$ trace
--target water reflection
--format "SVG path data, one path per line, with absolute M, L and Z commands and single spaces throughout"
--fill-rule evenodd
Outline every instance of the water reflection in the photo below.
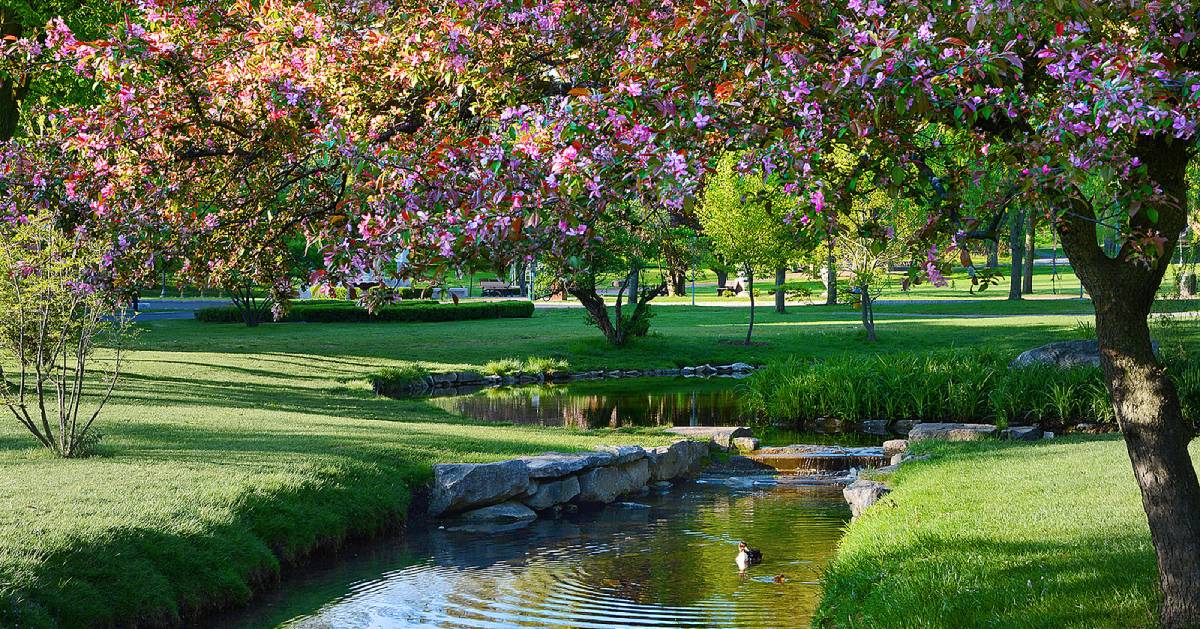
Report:
M 221 627 L 627 627 L 632 626 L 807 627 L 820 594 L 819 573 L 833 552 L 848 513 L 837 486 L 792 485 L 741 489 L 693 483 L 666 494 L 637 499 L 637 503 L 561 520 L 542 520 L 518 531 L 484 534 L 448 530 L 412 531 L 403 539 L 373 544 L 285 584 L 254 609 L 235 618 L 222 619 Z M 733 561 L 739 538 L 763 549 L 764 562 L 740 576 Z
M 486 389 L 467 395 L 431 398 L 429 402 L 456 414 L 477 419 L 522 424 L 582 428 L 616 428 L 626 426 L 705 426 L 736 425 L 750 418 L 740 406 L 736 380 L 731 378 L 640 378 L 623 380 L 574 382 L 560 385 L 542 385 Z

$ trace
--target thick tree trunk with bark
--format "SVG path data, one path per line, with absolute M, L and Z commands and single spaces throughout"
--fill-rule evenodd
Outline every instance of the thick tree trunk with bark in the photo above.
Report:
M 775 311 L 781 314 L 786 313 L 786 292 L 783 287 L 786 282 L 787 266 L 781 266 L 776 269 L 775 286 Z
M 1010 226 L 1010 238 L 1011 260 L 1009 300 L 1021 300 L 1021 292 L 1022 270 L 1024 258 L 1024 239 L 1023 235 L 1024 219 L 1024 211 L 1013 209 L 1009 217 Z
M 1036 213 L 1030 210 L 1025 212 L 1027 220 L 1025 226 L 1024 260 L 1022 270 L 1022 294 L 1033 294 L 1033 275 L 1036 250 L 1035 228 L 1036 224 Z
M 0 142 L 12 138 L 16 131 L 19 123 L 21 101 L 27 90 L 27 86 L 19 80 L 7 79 L 0 79 Z M 18 17 L 10 9 L 0 8 L 0 39 L 10 36 L 20 37 L 23 29 Z
M 1158 572 L 1163 601 L 1160 617 L 1163 626 L 1169 629 L 1200 626 L 1200 485 L 1187 447 L 1194 431 L 1182 415 L 1178 394 L 1153 352 L 1147 318 L 1186 218 L 1184 175 L 1188 160 L 1187 145 L 1156 138 L 1140 138 L 1135 152 L 1146 165 L 1152 177 L 1175 202 L 1157 206 L 1158 222 L 1152 222 L 1144 210 L 1130 219 L 1135 230 L 1158 230 L 1167 240 L 1164 254 L 1147 266 L 1134 259 L 1134 247 L 1125 244 L 1113 259 L 1097 243 L 1094 211 L 1088 204 L 1078 201 L 1058 226 L 1065 248 L 1075 270 L 1095 302 L 1097 331 L 1103 372 L 1141 494 L 1158 562 Z
M 999 266 L 999 240 L 989 240 L 987 243 L 987 268 L 991 268 L 993 269 Z
M 831 243 L 828 251 L 826 274 L 827 281 L 826 292 L 826 305 L 836 305 L 838 300 L 837 285 L 837 260 Z
M 632 273 L 622 284 L 619 289 L 615 306 L 611 315 L 603 296 L 597 292 L 594 277 L 584 282 L 572 282 L 566 291 L 578 299 L 588 314 L 589 321 L 599 329 L 611 346 L 624 347 L 633 336 L 633 330 L 642 319 L 647 316 L 650 300 L 667 293 L 667 284 L 661 283 L 652 289 L 640 291 L 635 299 L 625 305 L 624 297 L 632 277 Z M 628 306 L 633 306 L 633 312 L 628 316 L 624 316 Z

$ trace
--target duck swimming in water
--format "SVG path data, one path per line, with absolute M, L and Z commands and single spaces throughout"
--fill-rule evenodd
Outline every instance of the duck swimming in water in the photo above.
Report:
M 744 572 L 750 565 L 761 563 L 762 559 L 762 555 L 761 551 L 750 547 L 744 542 L 739 542 L 738 547 L 739 551 L 735 559 L 735 562 L 739 568 L 739 570 Z

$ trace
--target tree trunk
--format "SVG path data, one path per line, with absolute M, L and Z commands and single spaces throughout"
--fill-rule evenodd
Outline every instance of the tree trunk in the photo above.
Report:
M 1164 254 L 1149 265 L 1138 262 L 1132 245 L 1122 246 L 1116 258 L 1109 257 L 1096 242 L 1095 214 L 1090 205 L 1076 200 L 1072 211 L 1058 223 L 1063 245 L 1074 268 L 1094 300 L 1102 369 L 1142 498 L 1157 558 L 1159 583 L 1163 598 L 1160 621 L 1168 629 L 1200 626 L 1200 485 L 1187 447 L 1194 431 L 1182 415 L 1178 393 L 1154 355 L 1147 318 L 1186 218 L 1186 184 L 1184 176 L 1188 161 L 1187 144 L 1158 137 L 1139 137 L 1135 151 L 1154 179 L 1174 202 L 1158 205 L 1158 222 L 1151 222 L 1145 211 L 1130 218 L 1132 230 L 1157 229 L 1167 240 Z
M 0 84 L 0 141 L 5 141 L 12 138 L 18 128 L 21 102 L 27 90 L 27 84 L 23 81 L 12 79 L 1 79 Z M 22 25 L 19 19 L 12 10 L 0 8 L 0 39 L 9 36 L 21 37 L 22 33 Z
M 1026 211 L 1027 219 L 1025 226 L 1024 261 L 1022 272 L 1022 294 L 1033 294 L 1033 279 L 1034 263 L 1036 251 L 1036 234 L 1035 230 L 1036 220 L 1035 212 L 1031 211 Z
M 999 244 L 998 240 L 989 240 L 987 243 L 987 268 L 991 268 L 993 269 L 999 266 Z
M 1024 240 L 1023 236 L 1024 212 L 1013 208 L 1009 217 L 1010 227 L 1011 268 L 1010 273 L 1010 285 L 1009 300 L 1021 300 L 1022 269 L 1024 257 Z
M 775 288 L 775 312 L 782 314 L 786 313 L 786 293 L 783 286 L 786 282 L 786 278 L 787 266 L 781 266 L 776 269 Z
M 726 287 L 728 280 L 728 271 L 724 269 L 713 268 L 709 270 L 713 270 L 715 274 L 717 279 L 717 287 Z
M 754 278 L 753 269 L 747 266 L 746 272 L 747 276 L 747 288 L 750 298 L 750 314 L 749 323 L 744 345 L 751 346 L 751 338 L 754 326 L 755 318 L 755 298 L 753 284 Z
M 837 287 L 837 261 L 831 240 L 828 252 L 826 274 L 826 305 L 836 305 L 838 300 Z
M 867 340 L 874 343 L 877 340 L 873 315 L 873 302 L 870 293 L 870 288 L 868 284 L 864 284 L 860 286 L 860 306 L 862 322 L 867 335 Z
M 638 299 L 640 289 L 639 285 L 640 277 L 640 266 L 635 262 L 631 267 L 628 279 L 628 296 L 627 298 L 630 303 L 636 303 Z

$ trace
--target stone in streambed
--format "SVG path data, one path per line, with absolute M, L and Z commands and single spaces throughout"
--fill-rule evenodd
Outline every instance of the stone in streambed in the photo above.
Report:
M 843 495 L 850 507 L 853 517 L 857 517 L 891 490 L 881 482 L 862 479 L 861 478 L 843 489 Z
M 908 436 L 910 442 L 933 439 L 947 441 L 972 441 L 994 436 L 998 433 L 998 428 L 990 424 L 944 423 L 920 423 L 913 427 Z
M 651 481 L 669 481 L 676 478 L 692 476 L 699 471 L 703 461 L 708 456 L 709 444 L 702 442 L 682 440 L 667 446 L 662 446 L 649 449 L 646 453 L 647 459 L 650 463 Z
M 619 496 L 637 491 L 645 486 L 650 477 L 650 468 L 648 460 L 642 459 L 622 465 L 613 465 L 591 469 L 579 476 L 580 492 L 575 500 L 586 503 L 610 503 Z
M 494 463 L 474 464 L 434 464 L 434 480 L 428 510 L 431 517 L 500 503 L 526 492 L 530 483 L 529 471 L 523 461 L 512 460 Z
M 532 509 L 540 511 L 559 504 L 565 503 L 576 497 L 580 492 L 580 485 L 577 476 L 569 476 L 561 480 L 543 482 L 531 496 L 523 500 L 524 504 Z
M 516 501 L 502 503 L 468 511 L 460 514 L 455 518 L 457 522 L 468 524 L 506 524 L 529 521 L 537 518 L 537 514 L 530 508 Z

